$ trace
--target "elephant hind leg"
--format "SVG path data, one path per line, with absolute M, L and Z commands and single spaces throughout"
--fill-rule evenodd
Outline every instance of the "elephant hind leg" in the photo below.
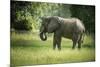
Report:
M 75 34 L 74 32 L 73 37 L 72 39 L 73 43 L 72 49 L 74 49 L 77 43 L 79 35 L 78 37 L 78 34 Z
M 73 44 L 72 49 L 75 49 L 76 43 L 78 42 L 74 41 L 73 40 Z
M 61 50 L 61 44 L 57 44 L 58 50 Z
M 78 41 L 78 46 L 79 50 L 81 47 L 82 41 L 83 43 L 82 38 L 82 34 L 81 34 Z

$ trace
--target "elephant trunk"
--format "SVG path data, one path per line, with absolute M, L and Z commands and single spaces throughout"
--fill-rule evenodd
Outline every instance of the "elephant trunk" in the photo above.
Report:
M 46 33 L 42 32 L 40 32 L 40 38 L 41 40 L 46 41 L 47 39 Z

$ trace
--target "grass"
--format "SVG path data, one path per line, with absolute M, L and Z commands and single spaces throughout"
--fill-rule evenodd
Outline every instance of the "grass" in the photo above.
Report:
M 82 46 L 82 49 L 80 50 L 77 49 L 77 46 L 75 50 L 73 50 L 71 49 L 72 45 L 72 41 L 67 39 L 64 39 L 63 37 L 62 44 L 62 50 L 60 51 L 56 50 L 58 49 L 54 50 L 52 48 L 52 37 L 49 36 L 47 41 L 41 41 L 38 35 L 39 34 L 31 34 L 27 33 L 29 34 L 25 33 L 21 34 L 22 33 L 18 34 L 20 33 L 12 33 L 11 36 L 11 65 L 17 66 L 22 65 L 30 65 L 45 64 L 50 64 L 61 63 L 80 62 L 84 62 L 95 61 L 95 53 L 94 40 L 90 37 L 92 36 L 87 35 L 89 36 L 85 36 L 84 43 Z

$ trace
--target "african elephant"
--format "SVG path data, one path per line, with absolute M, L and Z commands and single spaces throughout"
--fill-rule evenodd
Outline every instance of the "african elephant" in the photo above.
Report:
M 84 35 L 83 37 L 85 30 L 85 28 L 82 22 L 80 22 L 82 21 L 77 18 L 64 18 L 56 16 L 48 16 L 46 17 L 42 17 L 42 20 L 40 30 L 40 39 L 44 41 L 48 39 L 47 38 L 46 33 L 54 33 L 53 40 L 53 49 L 55 49 L 57 45 L 59 51 L 60 49 L 61 51 L 61 43 L 62 37 L 64 37 L 72 40 L 73 44 L 72 48 L 73 50 L 78 42 L 78 47 L 80 50 L 81 46 L 82 41 L 83 43 L 83 39 Z

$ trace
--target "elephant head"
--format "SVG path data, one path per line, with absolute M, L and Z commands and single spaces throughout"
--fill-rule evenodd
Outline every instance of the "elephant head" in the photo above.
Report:
M 41 40 L 45 41 L 46 39 L 47 41 L 47 37 L 46 33 L 53 33 L 54 32 L 60 27 L 59 18 L 55 17 L 43 17 L 41 18 L 42 20 L 40 30 L 40 36 Z

